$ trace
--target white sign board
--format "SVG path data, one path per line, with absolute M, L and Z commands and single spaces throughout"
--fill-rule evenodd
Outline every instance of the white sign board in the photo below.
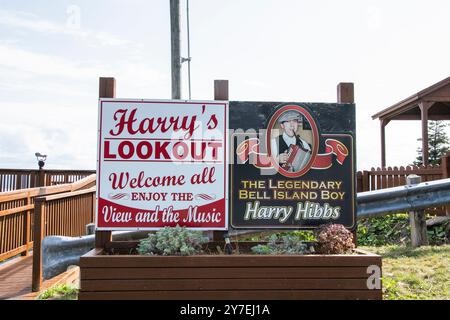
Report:
M 167 226 L 185 226 L 193 229 L 214 230 L 224 230 L 228 228 L 228 217 L 227 152 L 228 144 L 226 132 L 228 125 L 228 103 L 219 101 L 141 100 L 99 99 L 98 155 L 97 174 L 97 203 L 96 226 L 97 230 L 118 230 L 157 229 Z

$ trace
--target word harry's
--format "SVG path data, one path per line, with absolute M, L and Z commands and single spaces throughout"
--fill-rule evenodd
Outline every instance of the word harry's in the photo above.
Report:
M 294 220 L 326 220 L 339 218 L 341 211 L 341 207 L 339 206 L 333 207 L 326 203 L 322 206 L 318 203 L 307 201 L 303 203 L 298 201 L 294 215 L 294 208 L 291 206 L 261 206 L 259 201 L 247 202 L 244 217 L 245 220 L 277 220 L 281 223 L 287 222 L 292 215 Z
M 191 138 L 194 132 L 198 128 L 198 124 L 196 127 L 197 116 L 195 115 L 188 116 L 154 117 L 148 118 L 148 117 L 139 119 L 137 115 L 137 108 L 133 108 L 131 111 L 127 109 L 120 109 L 115 112 L 113 118 L 116 122 L 115 128 L 109 131 L 111 136 L 118 136 L 122 134 L 124 130 L 129 135 L 143 134 L 141 135 L 150 135 L 158 132 L 163 133 L 181 130 L 186 132 L 185 139 Z M 207 129 L 212 130 L 216 128 L 218 124 L 218 122 L 215 114 L 213 114 L 207 122 Z M 205 106 L 202 106 L 202 114 L 205 110 Z

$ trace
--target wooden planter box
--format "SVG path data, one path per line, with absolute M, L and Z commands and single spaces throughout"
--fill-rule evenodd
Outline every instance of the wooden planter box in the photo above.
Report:
M 382 299 L 382 288 L 371 290 L 367 288 L 368 266 L 373 265 L 381 266 L 382 261 L 380 256 L 359 250 L 353 255 L 239 255 L 223 255 L 171 256 L 105 255 L 103 249 L 95 249 L 80 258 L 81 278 L 79 300 L 100 299 L 159 299 L 163 300 L 176 299 L 182 300 L 231 299 L 265 300 L 286 299 Z

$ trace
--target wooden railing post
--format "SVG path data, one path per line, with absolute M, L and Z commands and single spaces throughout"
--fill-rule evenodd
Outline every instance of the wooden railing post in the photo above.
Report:
M 449 152 L 441 158 L 441 162 L 442 176 L 443 179 L 450 178 L 450 152 Z M 450 217 L 450 205 L 446 205 L 445 207 L 446 213 L 447 216 Z
M 90 220 L 94 222 L 95 221 L 96 205 L 96 194 L 95 191 L 92 195 L 91 206 L 91 215 Z
M 115 98 L 115 94 L 116 82 L 114 78 L 110 78 L 100 77 L 99 82 L 99 98 Z M 95 231 L 95 248 L 104 248 L 105 244 L 112 241 L 112 235 L 111 231 Z M 96 208 L 96 203 L 94 207 Z
M 41 187 L 45 186 L 45 170 L 42 169 L 38 171 L 38 185 L 36 186 Z
M 29 210 L 25 211 L 25 212 L 23 232 L 23 244 L 26 245 L 26 250 L 20 255 L 24 256 L 28 256 L 29 254 L 29 248 L 31 233 L 31 212 L 32 211 Z M 30 205 L 31 203 L 31 197 L 27 196 L 25 205 Z
M 360 171 L 358 171 L 356 176 L 357 182 L 356 181 L 357 190 L 358 194 L 360 192 L 363 192 L 363 187 L 362 176 L 362 172 Z
M 15 190 L 17 190 L 21 189 L 21 182 L 22 174 L 18 173 L 16 175 L 16 186 Z
M 42 269 L 42 241 L 45 235 L 45 210 L 46 212 L 45 200 L 39 198 L 35 198 L 34 230 L 33 256 L 32 281 L 32 291 L 37 292 L 41 290 L 43 278 Z
M 424 245 L 428 245 L 427 232 L 426 222 L 425 215 L 425 210 L 418 210 L 416 211 L 410 211 L 409 213 L 411 232 L 411 243 L 412 247 L 418 247 Z M 407 178 L 407 185 L 409 186 L 419 184 L 421 181 L 421 177 L 417 175 L 409 175 Z
M 369 171 L 364 170 L 363 173 L 362 181 L 363 189 L 361 190 L 366 191 L 370 191 L 369 180 Z

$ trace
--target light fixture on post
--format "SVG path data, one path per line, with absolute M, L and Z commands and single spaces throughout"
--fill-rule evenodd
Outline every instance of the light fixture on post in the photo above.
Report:
M 43 155 L 38 152 L 36 152 L 35 155 L 38 161 L 39 170 L 42 170 L 43 166 L 44 167 L 47 155 Z

